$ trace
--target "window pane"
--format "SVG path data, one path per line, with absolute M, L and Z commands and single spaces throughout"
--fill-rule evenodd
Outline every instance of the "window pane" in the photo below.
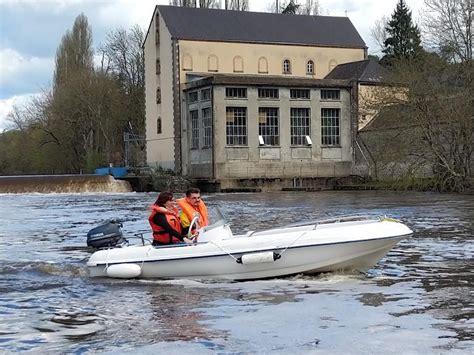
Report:
M 307 100 L 310 99 L 310 90 L 308 89 L 290 89 L 290 98 L 293 99 L 303 99 Z
M 205 108 L 201 111 L 202 115 L 204 136 L 203 137 L 203 148 L 208 148 L 212 146 L 212 123 L 211 108 Z
M 305 136 L 310 136 L 310 108 L 291 108 L 290 113 L 290 133 L 291 145 L 305 145 L 306 143 Z
M 321 136 L 323 145 L 340 145 L 340 109 L 336 108 L 322 108 L 321 111 Z
M 226 107 L 226 141 L 227 145 L 247 145 L 247 107 Z
M 247 89 L 245 88 L 231 87 L 229 88 L 230 87 L 226 88 L 226 98 L 247 98 Z
M 259 136 L 263 136 L 264 144 L 269 145 L 279 145 L 279 121 L 278 108 L 259 108 Z
M 199 147 L 199 119 L 198 112 L 199 111 L 195 110 L 194 111 L 190 111 L 191 125 L 191 149 L 198 149 Z
M 204 89 L 200 91 L 200 96 L 201 94 L 200 100 L 202 101 L 206 101 L 210 100 L 210 89 L 208 88 L 206 89 Z
M 325 89 L 321 90 L 321 100 L 340 100 L 340 90 L 332 90 Z
M 259 88 L 258 91 L 258 96 L 259 98 L 278 99 L 279 97 L 279 91 L 278 89 L 266 88 Z
M 189 99 L 189 103 L 193 103 L 198 101 L 198 93 L 197 91 L 193 91 L 188 94 Z

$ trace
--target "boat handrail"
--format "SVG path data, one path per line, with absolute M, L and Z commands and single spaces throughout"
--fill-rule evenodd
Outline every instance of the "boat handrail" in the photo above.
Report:
M 378 220 L 382 217 L 370 215 L 345 215 L 331 218 L 314 220 L 305 221 L 297 222 L 280 227 L 278 228 L 299 227 L 299 226 L 316 225 L 334 223 L 346 222 L 355 221 L 374 220 Z
M 250 234 L 246 235 L 248 237 L 256 235 L 266 234 L 276 230 L 280 230 L 288 228 L 310 226 L 314 226 L 313 229 L 315 229 L 320 225 L 335 223 L 344 222 L 369 221 L 383 221 L 386 216 L 360 215 L 346 215 L 332 218 L 313 220 L 297 222 L 279 227 L 274 228 L 265 230 L 257 231 L 252 231 Z

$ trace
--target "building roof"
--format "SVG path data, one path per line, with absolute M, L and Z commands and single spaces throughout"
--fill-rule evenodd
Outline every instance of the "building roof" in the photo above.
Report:
M 386 69 L 376 62 L 370 59 L 359 61 L 353 62 L 337 65 L 324 79 L 332 79 L 355 80 L 362 82 L 366 82 L 379 83 L 383 81 L 384 75 L 386 75 Z
M 303 45 L 356 48 L 367 48 L 365 43 L 348 17 L 316 16 L 281 14 L 226 10 L 169 6 L 159 5 L 158 10 L 173 38 L 188 40 L 218 41 L 231 42 L 262 43 Z
M 347 89 L 351 87 L 350 81 L 346 80 L 333 80 L 321 79 L 301 78 L 277 76 L 256 75 L 246 74 L 238 75 L 228 74 L 192 73 L 187 75 L 188 78 L 185 90 L 188 90 L 204 86 L 213 85 L 249 86 L 272 87 L 321 88 L 345 88 Z

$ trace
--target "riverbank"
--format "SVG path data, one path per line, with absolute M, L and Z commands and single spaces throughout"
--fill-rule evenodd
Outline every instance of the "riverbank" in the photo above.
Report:
M 367 181 L 343 184 L 335 187 L 335 190 L 376 190 L 399 191 L 414 191 L 423 192 L 427 191 L 436 192 L 453 192 L 451 191 L 445 191 L 436 179 L 430 178 L 403 178 L 405 179 L 393 180 L 371 180 Z M 471 178 L 469 182 L 467 182 L 463 190 L 458 192 L 464 194 L 474 194 L 474 178 Z
M 367 190 L 448 192 L 433 179 L 408 178 L 388 181 L 378 180 L 367 180 L 360 176 L 355 175 L 347 177 L 335 178 L 321 178 L 311 181 L 311 184 L 305 184 L 298 180 L 291 186 L 279 186 L 279 188 L 266 183 L 266 179 L 259 179 L 251 184 L 244 184 L 240 187 L 221 189 L 218 181 L 213 181 L 193 179 L 181 176 L 169 171 L 151 169 L 139 174 L 132 174 L 122 177 L 80 174 L 72 175 L 35 175 L 13 176 L 0 176 L 0 193 L 21 193 L 38 192 L 42 193 L 57 192 L 61 193 L 88 192 L 147 192 L 164 191 L 183 192 L 192 185 L 198 187 L 204 192 L 210 193 L 217 192 L 233 193 L 240 192 L 256 192 L 279 191 L 296 192 L 300 191 L 309 192 L 336 190 L 352 191 Z M 465 194 L 474 194 L 474 179 L 471 179 L 460 193 Z

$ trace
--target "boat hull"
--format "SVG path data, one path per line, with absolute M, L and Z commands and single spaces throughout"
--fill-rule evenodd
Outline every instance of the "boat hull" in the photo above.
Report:
M 391 249 L 411 232 L 405 225 L 394 222 L 386 222 L 383 226 L 374 223 L 365 225 L 361 224 L 341 225 L 321 229 L 301 227 L 264 232 L 250 236 L 227 237 L 220 240 L 210 240 L 199 244 L 170 247 L 136 246 L 98 251 L 91 258 L 88 263 L 91 276 L 110 277 L 108 270 L 111 265 L 130 264 L 141 278 L 179 278 L 245 280 L 278 277 L 302 273 L 309 274 L 349 269 L 364 271 L 376 264 Z M 347 238 L 347 232 L 353 232 L 351 236 Z M 366 236 L 361 235 L 365 229 Z M 221 232 L 226 234 L 225 227 Z M 276 258 L 269 257 L 274 254 Z
M 395 237 L 382 240 L 373 240 L 361 242 L 343 249 L 337 244 L 329 245 L 318 245 L 288 249 L 277 261 L 248 265 L 242 265 L 228 255 L 221 254 L 211 257 L 174 259 L 170 260 L 160 260 L 132 263 L 141 267 L 141 278 L 175 278 L 245 280 L 279 277 L 297 274 L 314 274 L 342 270 L 365 271 L 380 261 L 403 237 Z M 89 267 L 91 277 L 108 277 L 106 264 Z

